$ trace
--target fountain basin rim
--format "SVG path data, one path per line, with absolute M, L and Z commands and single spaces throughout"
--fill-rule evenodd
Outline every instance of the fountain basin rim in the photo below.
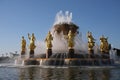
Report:
M 114 60 L 112 59 L 90 59 L 92 58 L 84 59 L 73 58 L 69 58 L 59 59 L 55 58 L 31 58 L 27 59 L 23 59 L 24 61 L 29 60 L 34 60 L 38 61 L 43 60 Z

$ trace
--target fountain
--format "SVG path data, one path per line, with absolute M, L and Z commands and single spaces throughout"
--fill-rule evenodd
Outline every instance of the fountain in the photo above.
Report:
M 110 47 L 108 41 L 106 40 L 108 39 L 103 36 L 100 38 L 101 45 L 100 43 L 100 48 L 98 52 L 94 52 L 96 51 L 94 49 L 96 48 L 95 44 L 95 40 L 93 37 L 91 32 L 89 32 L 87 33 L 88 43 L 88 47 L 86 44 L 82 39 L 80 35 L 82 34 L 78 31 L 79 27 L 75 24 L 72 21 L 72 13 L 66 12 L 64 16 L 61 10 L 56 16 L 56 20 L 52 28 L 48 33 L 47 37 L 45 38 L 46 46 L 46 52 L 43 53 L 45 54 L 40 54 L 36 56 L 34 55 L 36 55 L 34 51 L 37 46 L 36 47 L 35 43 L 36 38 L 35 40 L 34 32 L 31 37 L 28 33 L 28 37 L 30 41 L 29 49 L 29 54 L 30 56 L 28 58 L 22 57 L 26 55 L 26 42 L 23 36 L 22 39 L 22 45 L 21 56 L 22 64 L 27 65 L 35 65 L 56 66 L 93 66 L 108 65 L 112 65 L 113 63 L 112 58 L 111 60 L 109 56 Z

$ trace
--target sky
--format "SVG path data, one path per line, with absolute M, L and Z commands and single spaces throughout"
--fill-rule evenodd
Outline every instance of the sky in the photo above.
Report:
M 27 41 L 27 44 L 29 44 L 28 38 L 27 35 L 28 33 L 32 34 L 33 32 L 35 35 L 37 40 L 41 41 L 44 40 L 48 32 L 51 28 L 52 27 L 55 20 L 55 17 L 58 12 L 62 10 L 63 12 L 67 11 L 72 12 L 73 16 L 72 20 L 75 24 L 79 26 L 79 30 L 82 34 L 82 37 L 85 42 L 87 42 L 86 33 L 89 31 L 91 31 L 93 35 L 96 40 L 96 43 L 100 44 L 99 43 L 99 39 L 101 35 L 108 37 L 109 44 L 110 43 L 111 43 L 113 47 L 120 48 L 120 4 L 120 0 L 0 0 L 0 54 L 2 54 L 8 52 L 20 51 L 21 43 L 21 37 L 24 36 Z

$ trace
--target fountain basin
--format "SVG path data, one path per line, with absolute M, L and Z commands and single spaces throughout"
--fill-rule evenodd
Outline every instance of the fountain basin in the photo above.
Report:
M 111 65 L 115 62 L 111 59 L 85 59 L 71 58 L 60 59 L 52 58 L 47 58 L 49 59 L 43 58 L 33 58 L 31 59 L 32 58 L 24 60 L 24 65 L 38 65 L 43 66 L 41 65 L 46 66 L 98 66 L 107 65 Z

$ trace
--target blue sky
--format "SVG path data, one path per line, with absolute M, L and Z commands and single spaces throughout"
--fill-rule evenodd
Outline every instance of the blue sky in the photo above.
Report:
M 91 31 L 93 34 L 93 35 L 97 41 L 95 42 L 99 44 L 99 37 L 102 35 L 109 37 L 109 42 L 115 47 L 120 48 L 120 38 L 119 33 L 120 35 L 120 0 L 0 0 L 0 53 L 12 52 L 17 51 L 21 48 L 20 47 L 21 36 L 25 36 L 25 37 L 28 42 L 27 34 L 30 33 L 35 33 L 37 40 L 44 40 L 45 37 L 49 30 L 52 26 L 55 20 L 56 13 L 60 11 L 60 10 L 64 11 L 62 12 L 69 11 L 73 13 L 73 22 L 79 26 L 80 27 L 79 31 L 82 32 L 82 37 L 85 42 L 87 42 L 86 35 L 87 31 Z

